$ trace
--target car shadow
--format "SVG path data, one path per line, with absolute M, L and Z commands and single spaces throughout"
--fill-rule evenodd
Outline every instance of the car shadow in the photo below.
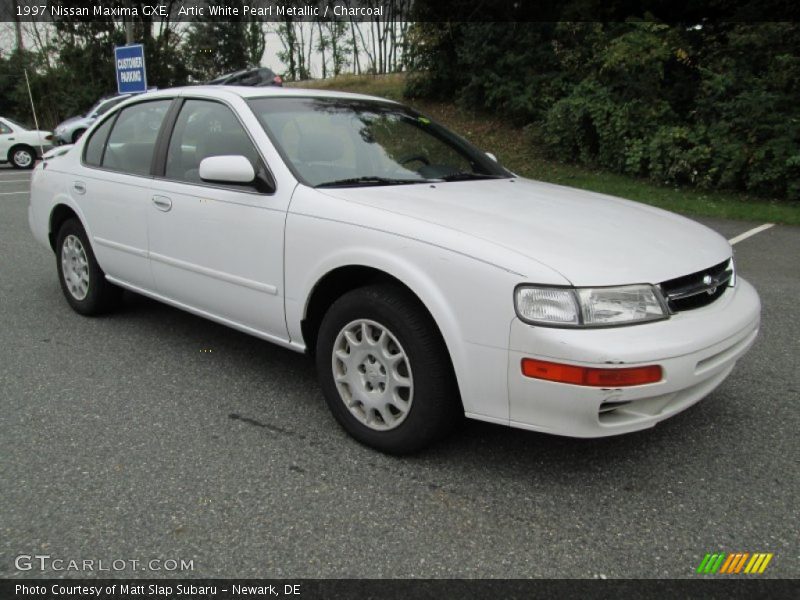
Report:
M 211 369 L 233 369 L 255 389 L 265 385 L 275 386 L 274 377 L 280 376 L 281 393 L 272 394 L 267 402 L 261 393 L 248 393 L 232 400 L 238 408 L 230 415 L 217 403 L 219 396 L 209 395 L 197 409 L 220 413 L 220 419 L 261 427 L 268 433 L 281 433 L 328 453 L 346 453 L 374 468 L 406 471 L 409 477 L 434 488 L 440 485 L 439 476 L 455 469 L 465 475 L 474 474 L 497 484 L 529 480 L 576 485 L 600 479 L 629 491 L 647 485 L 649 472 L 691 463 L 697 456 L 718 451 L 718 442 L 707 433 L 718 415 L 713 395 L 700 404 L 648 430 L 619 436 L 593 439 L 570 438 L 464 419 L 445 440 L 414 455 L 401 457 L 388 456 L 361 446 L 340 430 L 329 414 L 317 382 L 315 368 L 311 358 L 136 294 L 126 292 L 123 305 L 113 316 L 119 321 L 134 325 L 148 336 L 170 337 L 167 344 L 174 345 L 187 340 L 200 340 L 218 353 Z M 311 424 L 264 417 L 266 413 L 297 415 L 300 406 L 303 419 L 311 419 Z

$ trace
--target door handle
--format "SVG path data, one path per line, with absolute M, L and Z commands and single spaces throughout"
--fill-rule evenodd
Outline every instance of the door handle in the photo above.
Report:
M 156 208 L 164 212 L 168 212 L 172 207 L 172 202 L 170 198 L 163 196 L 159 196 L 157 195 L 152 197 L 152 201 Z
M 79 181 L 77 181 L 73 183 L 73 190 L 77 193 L 82 195 L 86 193 L 86 188 L 84 183 Z

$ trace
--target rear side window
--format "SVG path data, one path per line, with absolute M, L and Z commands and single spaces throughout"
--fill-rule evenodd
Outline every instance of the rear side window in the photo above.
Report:
M 136 175 L 149 175 L 156 142 L 162 122 L 171 103 L 170 99 L 156 101 L 144 102 L 124 108 L 117 117 L 107 141 L 102 159 L 101 167 Z
M 199 164 L 205 157 L 226 155 L 241 155 L 247 158 L 258 173 L 261 164 L 259 156 L 250 138 L 230 108 L 217 102 L 202 100 L 187 100 L 182 107 L 175 124 L 168 148 L 165 178 L 192 183 L 203 183 L 199 175 Z M 248 185 L 230 185 L 221 187 L 233 187 L 240 190 Z
M 99 167 L 101 164 L 103 152 L 109 132 L 113 123 L 114 118 L 110 118 L 98 127 L 92 134 L 86 145 L 84 157 L 84 162 L 89 165 Z

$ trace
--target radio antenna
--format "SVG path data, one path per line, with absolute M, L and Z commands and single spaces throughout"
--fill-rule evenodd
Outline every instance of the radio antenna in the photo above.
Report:
M 44 160 L 44 152 L 42 140 L 35 108 L 30 84 L 27 69 L 24 69 L 25 79 L 31 105 L 32 112 L 35 126 L 37 131 L 37 138 L 39 142 L 40 150 L 40 156 L 42 156 L 42 160 Z

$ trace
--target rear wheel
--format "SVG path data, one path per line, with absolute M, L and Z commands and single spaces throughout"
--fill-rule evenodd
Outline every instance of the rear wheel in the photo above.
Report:
M 9 153 L 9 157 L 8 158 L 13 167 L 19 169 L 32 169 L 35 164 L 35 151 L 31 148 L 27 146 L 18 146 L 13 148 Z
M 318 337 L 316 357 L 318 371 L 326 401 L 334 416 L 346 431 L 360 442 L 385 452 L 399 454 L 414 452 L 443 437 L 460 419 L 462 413 L 450 360 L 435 323 L 410 293 L 393 285 L 375 285 L 351 291 L 334 302 L 323 319 Z
M 106 312 L 118 302 L 122 290 L 106 280 L 105 275 L 99 266 L 96 260 L 84 229 L 79 221 L 73 218 L 64 222 L 59 231 L 57 238 L 57 268 L 61 287 L 67 301 L 76 312 L 86 315 L 93 315 Z

